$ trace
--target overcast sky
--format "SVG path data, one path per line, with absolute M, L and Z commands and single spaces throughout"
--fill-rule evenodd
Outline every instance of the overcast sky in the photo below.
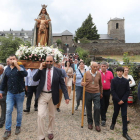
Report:
M 138 0 L 0 0 L 0 31 L 6 30 L 10 30 L 10 28 L 13 30 L 21 30 L 22 28 L 25 30 L 30 30 L 34 28 L 35 21 L 34 20 L 38 15 L 41 9 L 41 4 L 45 4 L 48 5 L 47 10 L 49 14 L 52 21 L 53 34 L 54 33 L 60 33 L 66 30 L 68 30 L 72 33 L 74 34 L 77 29 L 81 26 L 82 22 L 86 19 L 90 12 L 91 14 L 94 22 L 98 30 L 99 35 L 100 34 L 107 34 L 107 22 L 112 18 L 118 17 L 119 18 L 125 18 L 125 35 L 126 43 L 139 43 L 140 41 L 140 1 Z

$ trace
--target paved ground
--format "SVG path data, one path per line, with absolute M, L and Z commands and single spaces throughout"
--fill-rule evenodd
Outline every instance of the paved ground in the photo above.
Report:
M 62 99 L 61 109 L 60 107 L 61 111 L 60 113 L 56 112 L 56 124 L 54 136 L 54 140 L 125 140 L 122 136 L 122 123 L 120 115 L 119 115 L 116 126 L 114 131 L 110 130 L 111 118 L 112 118 L 113 110 L 113 105 L 111 104 L 108 111 L 107 116 L 107 123 L 106 127 L 101 127 L 101 131 L 100 133 L 95 131 L 95 128 L 92 130 L 87 129 L 87 120 L 85 116 L 84 119 L 84 128 L 81 128 L 81 105 L 78 110 L 78 112 L 77 110 L 73 116 L 71 112 L 72 104 L 72 100 L 71 100 L 69 105 L 64 104 L 66 103 Z M 12 123 L 13 121 L 12 128 L 12 134 L 10 138 L 7 140 L 37 140 L 37 112 L 34 111 L 33 106 L 33 101 L 32 104 L 31 113 L 23 113 L 22 131 L 17 137 L 14 133 L 16 124 L 16 110 L 14 107 Z M 138 115 L 139 111 L 138 113 L 134 108 L 130 107 L 128 107 L 128 111 L 131 121 L 131 122 L 128 126 L 129 131 L 128 132 L 130 136 L 131 136 L 133 140 L 139 140 L 140 138 L 140 120 L 139 122 L 140 116 Z M 1 140 L 5 130 L 4 126 L 0 131 L 0 140 Z M 48 116 L 46 119 L 46 127 L 48 123 Z M 26 99 L 25 97 L 24 105 L 24 109 L 25 109 Z M 46 140 L 48 140 L 47 137 L 47 132 L 46 135 Z M 47 126 L 46 128 L 46 133 L 47 131 Z M 71 97 L 72 99 L 72 94 Z

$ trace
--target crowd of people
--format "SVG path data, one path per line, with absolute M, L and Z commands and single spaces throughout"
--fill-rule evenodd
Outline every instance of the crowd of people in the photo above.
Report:
M 62 96 L 63 93 L 67 105 L 71 99 L 71 93 L 75 84 L 76 90 L 76 103 L 75 110 L 78 110 L 79 105 L 83 98 L 83 87 L 85 87 L 85 98 L 84 115 L 87 116 L 88 129 L 93 130 L 93 121 L 94 119 L 95 129 L 98 132 L 102 131 L 100 126 L 105 127 L 107 119 L 106 114 L 109 106 L 110 96 L 111 96 L 113 101 L 114 107 L 114 112 L 112 118 L 112 122 L 109 129 L 114 130 L 114 129 L 119 112 L 121 108 L 122 123 L 123 127 L 123 137 L 128 140 L 132 140 L 131 139 L 127 132 L 128 131 L 127 126 L 130 122 L 129 115 L 127 112 L 127 101 L 132 88 L 136 85 L 134 80 L 132 76 L 127 74 L 129 73 L 129 67 L 118 67 L 116 70 L 117 76 L 115 77 L 112 69 L 110 68 L 108 63 L 104 61 L 99 64 L 96 62 L 92 61 L 89 67 L 85 65 L 83 60 L 79 59 L 78 55 L 76 53 L 74 56 L 70 55 L 69 58 L 65 55 L 61 63 L 54 63 L 54 59 L 53 56 L 49 55 L 46 57 L 46 61 L 41 63 L 39 69 L 25 69 L 23 65 L 19 65 L 17 57 L 15 55 L 11 55 L 6 59 L 7 66 L 0 65 L 0 102 L 1 108 L 0 129 L 5 125 L 5 131 L 2 139 L 7 139 L 11 135 L 12 117 L 13 107 L 16 107 L 17 111 L 17 122 L 15 131 L 15 135 L 17 135 L 21 132 L 21 128 L 23 112 L 30 112 L 31 105 L 31 101 L 34 93 L 35 96 L 34 111 L 38 111 L 38 140 L 45 140 L 45 128 L 44 121 L 47 114 L 47 107 L 48 109 L 49 120 L 48 129 L 48 139 L 52 140 L 54 137 L 55 115 L 55 111 L 61 112 L 60 108 Z M 25 92 L 27 97 L 26 106 L 23 110 L 23 105 L 25 94 Z M 92 101 L 94 105 L 94 108 L 92 108 Z M 92 110 L 94 111 L 92 116 Z

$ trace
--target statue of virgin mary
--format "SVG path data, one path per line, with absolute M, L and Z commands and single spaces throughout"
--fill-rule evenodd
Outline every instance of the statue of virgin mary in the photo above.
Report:
M 51 46 L 52 44 L 52 29 L 51 20 L 48 13 L 47 12 L 46 7 L 47 7 L 46 5 L 42 5 L 42 8 L 36 20 L 36 22 L 34 28 L 33 43 L 34 46 Z M 48 24 L 43 24 L 46 23 Z

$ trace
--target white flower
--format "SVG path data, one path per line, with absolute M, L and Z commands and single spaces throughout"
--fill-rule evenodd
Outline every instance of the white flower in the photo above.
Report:
M 42 58 L 44 56 L 49 54 L 54 55 L 54 59 L 57 61 L 58 60 L 56 60 L 58 55 L 60 61 L 61 59 L 62 61 L 63 56 L 62 53 L 57 49 L 59 48 L 53 48 L 53 46 L 49 47 L 48 46 L 44 47 L 33 47 L 35 46 L 30 47 L 21 45 L 21 46 L 18 47 L 20 48 L 16 51 L 15 55 L 16 54 L 19 59 L 24 57 L 27 56 L 32 55 L 36 55 Z

